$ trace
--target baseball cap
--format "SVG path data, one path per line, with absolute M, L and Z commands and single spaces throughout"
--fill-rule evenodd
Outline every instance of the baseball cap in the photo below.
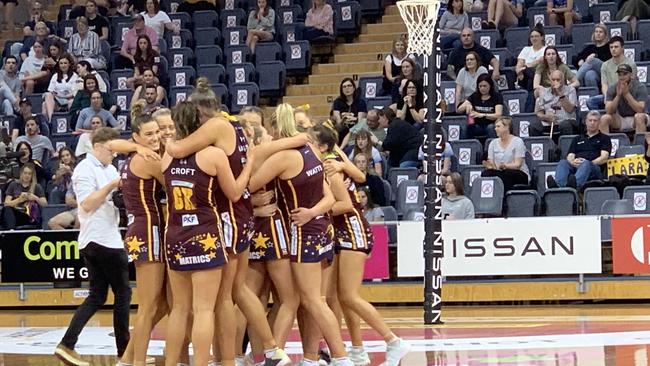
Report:
M 616 72 L 619 73 L 623 72 L 632 73 L 633 71 L 631 66 L 627 64 L 620 64 L 618 67 Z

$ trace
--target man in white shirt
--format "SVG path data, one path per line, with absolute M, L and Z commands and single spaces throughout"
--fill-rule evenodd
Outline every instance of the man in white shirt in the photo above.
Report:
M 92 139 L 93 150 L 75 169 L 72 178 L 73 186 L 78 204 L 78 217 L 80 224 L 80 232 L 78 240 L 79 249 L 85 261 L 89 277 L 89 295 L 77 310 L 63 338 L 55 351 L 55 355 L 68 365 L 89 366 L 89 362 L 83 360 L 74 350 L 79 335 L 88 321 L 105 302 L 109 284 L 114 294 L 113 324 L 118 358 L 123 355 L 129 340 L 129 310 L 131 298 L 129 283 L 128 261 L 119 230 L 119 213 L 112 200 L 112 193 L 118 188 L 120 180 L 117 170 L 112 164 L 113 152 L 108 146 L 108 142 L 119 138 L 119 133 L 114 129 L 103 127 L 96 131 Z

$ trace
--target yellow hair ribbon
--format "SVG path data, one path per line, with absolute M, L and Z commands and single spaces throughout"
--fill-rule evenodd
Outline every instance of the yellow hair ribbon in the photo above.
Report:
M 304 104 L 302 105 L 301 105 L 295 108 L 298 108 L 296 109 L 308 110 L 310 109 L 310 105 L 308 104 Z
M 221 115 L 225 118 L 230 121 L 237 121 L 237 118 L 234 116 L 224 111 L 221 111 Z

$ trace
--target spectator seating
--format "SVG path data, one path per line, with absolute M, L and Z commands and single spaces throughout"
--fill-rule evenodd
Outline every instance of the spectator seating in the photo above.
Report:
M 583 207 L 583 213 L 587 215 L 596 215 L 600 214 L 603 203 L 608 200 L 614 200 L 620 198 L 618 192 L 615 187 L 589 187 L 584 190 Z
M 395 205 L 396 210 L 399 215 L 404 215 L 410 210 L 422 210 L 424 206 L 424 198 L 425 194 L 423 181 L 407 179 L 402 181 L 398 184 Z
M 527 217 L 538 216 L 541 204 L 540 196 L 536 190 L 512 190 L 506 193 L 505 204 L 506 210 L 505 217 Z
M 551 188 L 546 190 L 543 194 L 543 202 L 544 212 L 546 216 L 570 216 L 578 214 L 578 195 L 576 189 L 565 187 L 563 188 Z
M 502 180 L 498 177 L 479 177 L 474 180 L 471 192 L 471 200 L 474 205 L 475 215 L 496 216 L 501 216 L 503 207 L 504 195 L 504 188 Z

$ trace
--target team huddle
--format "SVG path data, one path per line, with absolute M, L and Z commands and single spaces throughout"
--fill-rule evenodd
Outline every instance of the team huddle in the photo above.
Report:
M 132 141 L 120 140 L 117 131 L 104 127 L 93 135 L 93 152 L 86 160 L 95 159 L 106 167 L 106 194 L 119 186 L 129 220 L 122 253 L 135 263 L 139 306 L 133 331 L 127 332 L 118 330 L 118 321 L 114 319 L 119 365 L 144 365 L 155 360 L 146 356 L 152 329 L 159 320 L 168 314 L 165 350 L 165 366 L 190 365 L 188 346 L 192 343 L 192 365 L 288 365 L 293 363 L 283 350 L 297 318 L 304 353 L 299 365 L 370 365 L 370 359 L 363 347 L 360 318 L 381 335 L 387 344 L 386 361 L 381 365 L 396 366 L 411 347 L 389 329 L 375 308 L 359 295 L 365 260 L 372 250 L 373 234 L 362 212 L 355 185 L 365 181 L 365 176 L 337 146 L 338 136 L 331 123 L 312 124 L 305 110 L 282 103 L 266 124 L 259 108 L 247 106 L 236 118 L 220 111 L 220 103 L 204 78 L 199 78 L 194 94 L 171 110 L 162 109 L 146 115 L 140 103 L 131 110 Z M 80 331 L 89 318 L 89 299 L 80 307 L 55 354 L 69 365 L 88 365 L 73 349 Z M 81 229 L 84 233 L 84 215 L 100 214 L 89 209 L 103 188 L 79 200 L 80 213 Z M 113 178 L 109 165 L 115 152 L 126 153 L 129 157 Z M 341 334 L 341 319 L 345 319 L 353 347 L 346 349 Z M 131 293 L 118 295 L 108 275 L 116 300 L 115 319 L 122 316 L 116 305 Z M 73 182 L 76 191 L 83 173 L 75 171 Z M 245 354 L 244 337 L 249 336 L 251 353 Z M 93 254 L 82 247 L 87 264 Z M 93 270 L 89 265 L 91 294 L 93 289 Z M 272 294 L 273 306 L 267 314 L 267 304 Z M 88 240 L 88 250 L 95 248 L 96 241 Z

